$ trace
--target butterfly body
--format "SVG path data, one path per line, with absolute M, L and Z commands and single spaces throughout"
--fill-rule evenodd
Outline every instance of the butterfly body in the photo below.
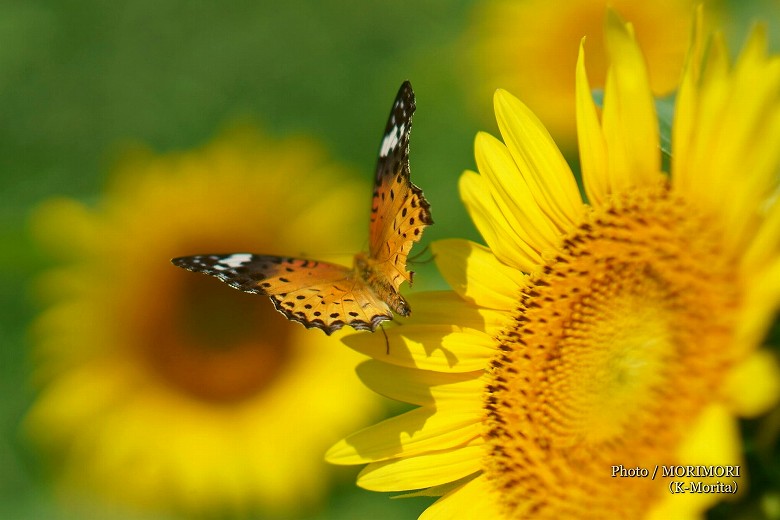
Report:
M 408 81 L 401 86 L 392 108 L 381 143 L 375 178 L 369 232 L 369 250 L 355 255 L 352 267 L 314 260 L 247 253 L 213 254 L 174 258 L 171 263 L 182 268 L 216 277 L 234 288 L 247 292 L 269 296 L 275 307 L 289 319 L 310 328 L 318 328 L 329 334 L 347 325 L 359 330 L 375 330 L 381 322 L 392 319 L 394 312 L 402 316 L 411 315 L 410 307 L 398 290 L 404 281 L 412 282 L 414 273 L 406 270 L 407 257 L 414 243 L 420 240 L 425 227 L 433 223 L 428 204 L 419 188 L 411 183 L 408 155 L 408 145 L 415 100 L 411 86 Z
M 357 277 L 381 300 L 387 304 L 395 313 L 405 317 L 410 315 L 411 311 L 407 302 L 397 290 L 391 281 L 386 278 L 382 272 L 377 269 L 373 260 L 364 253 L 359 253 L 355 256 L 354 275 Z

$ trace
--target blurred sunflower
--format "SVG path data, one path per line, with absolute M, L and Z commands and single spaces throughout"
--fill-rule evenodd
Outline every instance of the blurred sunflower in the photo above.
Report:
M 650 75 L 650 87 L 655 95 L 666 95 L 676 88 L 681 74 L 691 19 L 693 0 L 665 0 L 646 2 L 627 0 L 568 0 L 564 2 L 550 2 L 542 0 L 489 0 L 478 4 L 472 16 L 472 27 L 469 34 L 469 51 L 477 73 L 468 75 L 476 81 L 473 97 L 480 102 L 500 86 L 518 95 L 541 120 L 563 150 L 568 151 L 576 146 L 574 75 L 576 51 L 582 37 L 588 36 L 587 70 L 598 80 L 592 87 L 602 88 L 608 61 L 603 38 L 603 21 L 608 5 L 633 23 L 638 41 L 644 50 Z
M 613 466 L 652 468 L 656 465 L 739 465 L 742 452 L 736 419 L 766 411 L 778 398 L 780 377 L 774 356 L 759 347 L 780 304 L 780 204 L 776 198 L 780 155 L 780 59 L 766 56 L 764 31 L 755 30 L 733 69 L 728 65 L 726 48 L 717 34 L 705 48 L 699 21 L 676 103 L 671 176 L 661 172 L 657 121 L 645 66 L 631 27 L 610 12 L 605 36 L 611 62 L 607 75 L 603 114 L 593 105 L 582 48 L 577 63 L 577 109 L 581 164 L 590 205 L 583 204 L 571 171 L 547 131 L 527 107 L 503 90 L 495 94 L 495 111 L 504 143 L 484 133 L 476 137 L 476 161 L 480 173 L 465 172 L 460 184 L 462 198 L 489 248 L 459 239 L 434 243 L 437 264 L 455 291 L 423 295 L 411 302 L 417 314 L 402 326 L 389 328 L 390 356 L 358 335 L 344 338 L 354 349 L 377 356 L 359 367 L 361 377 L 374 391 L 420 407 L 349 436 L 331 448 L 326 458 L 337 464 L 368 464 L 358 477 L 358 485 L 376 491 L 422 490 L 415 493 L 442 496 L 420 518 L 696 518 L 724 495 L 710 493 L 677 495 L 668 493 L 669 478 L 612 478 Z M 744 487 L 744 468 L 738 478 L 720 479 Z
M 253 511 L 288 515 L 316 505 L 326 489 L 331 469 L 322 460 L 322 451 L 347 431 L 367 422 L 377 410 L 377 400 L 351 373 L 358 355 L 323 334 L 308 331 L 277 313 L 269 301 L 229 289 L 211 279 L 182 271 L 170 264 L 170 258 L 184 254 L 242 250 L 285 254 L 349 252 L 357 250 L 364 215 L 351 209 L 366 206 L 366 186 L 344 180 L 348 172 L 327 159 L 314 143 L 304 140 L 273 141 L 247 129 L 229 134 L 200 150 L 162 156 L 140 155 L 122 166 L 96 209 L 68 199 L 48 201 L 33 217 L 34 231 L 45 246 L 68 259 L 66 264 L 44 275 L 39 286 L 50 303 L 32 328 L 36 347 L 36 377 L 42 389 L 26 420 L 26 429 L 36 443 L 54 458 L 66 491 L 76 486 L 135 507 L 195 514 L 246 514 Z

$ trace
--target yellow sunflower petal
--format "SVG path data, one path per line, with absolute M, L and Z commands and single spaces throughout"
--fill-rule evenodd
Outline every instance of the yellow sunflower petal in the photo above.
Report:
M 597 206 L 605 200 L 608 190 L 606 148 L 597 110 L 590 87 L 585 66 L 584 38 L 580 45 L 576 71 L 576 111 L 577 133 L 583 182 L 588 199 L 592 205 Z
M 754 238 L 749 245 L 742 259 L 742 268 L 745 272 L 749 272 L 761 269 L 773 258 L 780 243 L 780 194 L 776 194 L 775 199 L 764 220 Z
M 681 444 L 678 451 L 680 465 L 709 466 L 740 466 L 743 461 L 741 454 L 742 446 L 737 421 L 723 405 L 713 403 L 703 411 Z M 721 499 L 717 493 L 684 493 L 670 496 L 674 499 L 674 510 L 680 512 L 679 516 L 701 513 Z M 739 476 L 722 479 L 715 477 L 700 477 L 695 480 L 709 484 L 725 480 L 724 484 L 731 484 L 736 480 L 739 489 L 744 490 L 744 470 Z M 671 516 L 677 518 L 677 513 Z
M 688 163 L 695 134 L 697 111 L 697 97 L 701 71 L 701 58 L 704 46 L 703 25 L 703 8 L 700 4 L 696 10 L 692 29 L 691 42 L 685 61 L 682 78 L 676 97 L 674 113 L 674 121 L 671 134 L 672 148 L 671 168 L 674 175 L 675 188 L 685 193 L 690 193 L 692 183 Z
M 728 226 L 730 242 L 739 246 L 754 235 L 755 209 L 765 199 L 771 186 L 777 183 L 777 160 L 780 141 L 776 138 L 780 121 L 780 106 L 777 102 L 777 92 L 780 88 L 780 61 L 768 63 L 765 55 L 766 35 L 757 29 L 750 40 L 747 51 L 743 53 L 735 67 L 728 102 L 724 105 L 720 125 L 730 130 L 713 143 L 717 148 L 711 163 L 711 179 L 716 185 L 716 191 L 729 199 L 730 203 L 719 208 Z M 742 172 L 751 172 L 747 176 Z M 740 182 L 734 182 L 735 176 Z
M 468 475 L 460 479 L 451 481 L 443 484 L 396 495 L 392 496 L 393 499 L 399 499 L 417 497 L 441 497 L 453 490 L 459 487 L 465 483 L 473 479 L 475 475 Z
M 439 452 L 369 464 L 359 474 L 357 480 L 358 485 L 365 489 L 376 491 L 402 491 L 412 489 L 420 489 L 443 484 L 462 478 L 480 471 L 484 454 L 484 448 L 480 440 L 472 445 Z
M 647 71 L 642 54 L 634 38 L 633 32 L 618 16 L 614 11 L 609 10 L 607 19 L 606 42 L 612 64 L 609 70 L 604 98 L 603 130 L 607 148 L 608 165 L 610 181 L 610 191 L 615 192 L 631 187 L 651 184 L 660 170 L 659 133 L 653 98 L 649 85 Z
M 749 347 L 755 345 L 762 340 L 768 328 L 776 317 L 777 305 L 780 300 L 780 258 L 775 258 L 774 261 L 756 273 L 747 288 L 744 303 L 740 313 L 738 325 L 735 336 L 737 343 Z
M 452 332 L 451 327 L 435 326 L 393 327 L 386 330 L 389 342 L 389 354 L 385 353 L 386 345 L 381 333 L 373 334 L 355 334 L 345 337 L 343 341 L 346 345 L 360 353 L 375 357 L 384 356 L 382 359 L 388 363 L 406 367 L 445 372 L 471 372 L 483 369 L 486 363 L 495 353 L 494 339 L 480 332 Z
M 709 210 L 717 210 L 722 200 L 722 177 L 712 178 L 709 172 L 717 158 L 717 136 L 721 131 L 721 119 L 723 115 L 723 107 L 729 95 L 728 68 L 728 56 L 722 36 L 715 35 L 707 51 L 700 68 L 693 68 L 700 75 L 690 80 L 697 82 L 691 88 L 687 98 L 678 99 L 676 110 L 680 109 L 684 118 L 688 114 L 690 121 L 683 119 L 679 122 L 697 130 L 688 136 L 688 142 L 675 142 L 680 148 L 679 152 L 673 148 L 673 158 L 672 171 L 675 187 L 690 199 Z M 676 115 L 674 125 L 678 124 Z M 701 190 L 704 185 L 707 189 Z
M 494 492 L 484 476 L 479 476 L 445 495 L 420 515 L 419 520 L 449 520 L 455 518 L 469 518 L 500 519 L 505 517 L 499 506 L 498 500 L 494 496 Z
M 734 368 L 725 383 L 723 390 L 724 397 L 730 404 L 733 411 L 742 417 L 754 417 L 765 412 L 779 401 L 780 395 L 780 369 L 777 358 L 767 350 L 760 350 L 755 352 L 738 366 Z
M 721 126 L 729 129 L 728 134 L 719 140 L 716 157 L 711 174 L 713 180 L 721 180 L 723 194 L 731 203 L 720 208 L 732 237 L 731 242 L 739 247 L 752 238 L 755 232 L 755 208 L 763 202 L 777 183 L 778 159 L 780 155 L 780 101 L 777 94 L 780 89 L 780 60 L 768 61 L 766 57 L 766 33 L 756 30 L 749 43 L 748 52 L 744 52 L 734 69 L 734 88 L 730 95 L 731 101 L 725 108 Z
M 560 231 L 542 211 L 534 199 L 527 183 L 519 171 L 507 147 L 493 136 L 484 132 L 478 132 L 475 141 L 475 158 L 479 171 L 486 181 L 495 203 L 509 228 L 523 241 L 527 243 L 538 252 L 556 246 L 559 240 Z
M 397 325 L 388 326 L 384 329 L 388 339 L 386 344 L 383 334 L 379 332 L 373 334 L 359 333 L 345 336 L 342 340 L 349 347 L 361 353 L 378 358 L 390 364 L 427 370 L 462 373 L 482 370 L 486 362 L 496 352 L 492 336 L 505 322 L 505 314 L 500 311 L 465 306 L 455 293 L 443 291 L 413 295 L 409 300 L 413 310 L 412 316 Z
M 471 373 L 447 373 L 427 371 L 396 366 L 375 360 L 369 360 L 359 365 L 356 370 L 358 375 L 365 385 L 380 394 L 395 400 L 422 406 L 434 406 L 436 402 L 445 400 L 449 403 L 461 404 L 466 406 L 470 403 L 481 402 L 481 395 L 484 384 L 481 379 L 482 371 Z
M 498 89 L 493 97 L 497 121 L 503 139 L 537 203 L 546 216 L 561 230 L 566 230 L 580 221 L 582 202 L 577 185 L 570 169 L 558 148 L 541 122 L 522 102 L 504 90 Z
M 649 511 L 645 520 L 667 520 L 671 519 L 680 520 L 703 520 L 703 515 L 698 510 L 698 508 L 691 508 L 695 511 L 686 510 L 682 510 L 681 505 L 677 499 L 678 495 L 663 495 L 658 504 Z
M 748 150 L 745 161 L 739 164 L 743 172 L 750 172 L 749 176 L 742 176 L 731 193 L 732 197 L 728 209 L 724 208 L 724 218 L 728 220 L 733 234 L 743 237 L 749 248 L 755 236 L 763 225 L 763 215 L 756 215 L 755 208 L 764 206 L 768 198 L 777 200 L 777 193 L 770 195 L 770 191 L 777 188 L 777 174 L 780 161 L 780 103 L 776 103 L 766 114 L 764 123 L 757 126 L 743 150 Z M 780 90 L 780 62 L 776 66 L 777 89 Z
M 751 35 L 733 70 L 729 71 L 728 54 L 722 35 L 716 35 L 706 54 L 706 60 L 700 71 L 686 72 L 678 103 L 679 122 L 675 121 L 675 135 L 675 156 L 673 168 L 676 189 L 697 202 L 700 207 L 718 216 L 724 226 L 724 241 L 729 249 L 737 249 L 749 244 L 761 224 L 754 209 L 763 202 L 776 184 L 776 174 L 780 148 L 776 137 L 780 129 L 780 103 L 776 94 L 780 86 L 780 60 L 766 58 L 766 33 L 759 26 Z M 697 133 L 689 131 L 695 125 Z
M 453 290 L 464 299 L 482 307 L 508 310 L 514 307 L 520 289 L 526 282 L 527 276 L 499 261 L 488 248 L 466 240 L 451 239 L 434 242 L 431 247 L 439 270 Z
M 467 171 L 460 177 L 459 186 L 461 198 L 478 230 L 493 252 L 503 263 L 517 268 L 525 272 L 532 272 L 541 261 L 541 257 L 536 249 L 516 235 L 514 231 L 506 225 L 506 220 L 493 202 L 492 197 L 484 179 L 477 173 Z
M 431 291 L 420 293 L 414 293 L 409 296 L 408 300 L 413 309 L 412 315 L 403 321 L 403 326 L 400 322 L 396 324 L 408 328 L 412 325 L 447 325 L 451 327 L 457 325 L 453 330 L 467 331 L 473 329 L 487 332 L 489 334 L 495 333 L 505 325 L 507 311 L 480 307 L 464 306 L 461 298 L 454 291 Z
M 480 417 L 481 413 L 480 407 L 475 406 L 471 408 L 461 408 L 444 411 L 426 407 L 422 407 L 384 421 L 355 433 L 340 441 L 329 449 L 325 456 L 326 460 L 334 464 L 360 464 L 391 459 L 401 456 L 410 457 L 428 452 L 448 449 L 464 445 L 481 435 Z

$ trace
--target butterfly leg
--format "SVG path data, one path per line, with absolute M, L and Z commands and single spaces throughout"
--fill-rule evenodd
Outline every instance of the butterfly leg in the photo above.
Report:
M 436 256 L 432 254 L 427 258 L 420 261 L 420 258 L 429 253 L 429 245 L 425 245 L 420 251 L 415 253 L 415 254 L 408 257 L 408 262 L 412 264 L 426 264 L 431 262 Z
M 389 339 L 385 330 L 382 324 L 379 325 L 379 326 L 383 333 L 385 339 L 386 345 L 386 355 L 389 355 L 390 346 L 389 343 Z

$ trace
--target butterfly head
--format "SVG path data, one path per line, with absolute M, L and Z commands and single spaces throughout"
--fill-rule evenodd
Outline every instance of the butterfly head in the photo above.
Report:
M 367 285 L 379 299 L 383 302 L 394 312 L 399 315 L 406 317 L 411 314 L 411 309 L 406 301 L 396 288 L 382 271 L 381 266 L 377 264 L 377 261 L 364 253 L 358 253 L 354 259 L 353 275 Z
M 398 293 L 398 300 L 395 304 L 394 311 L 395 313 L 405 317 L 409 316 L 411 314 L 411 310 L 406 300 Z

